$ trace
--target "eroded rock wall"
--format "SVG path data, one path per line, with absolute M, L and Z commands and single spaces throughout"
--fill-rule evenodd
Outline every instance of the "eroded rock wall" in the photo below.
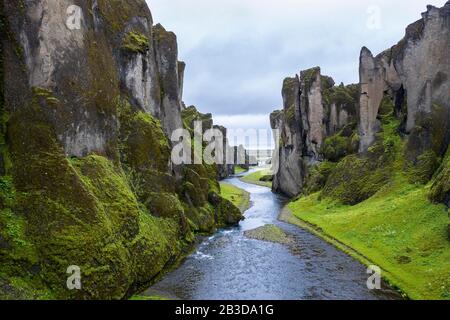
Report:
M 178 61 L 176 36 L 159 25 L 155 26 L 145 0 L 116 1 L 102 0 L 54 1 L 2 1 L 0 5 L 2 57 L 0 145 L 0 298 L 27 299 L 49 298 L 104 299 L 123 299 L 150 281 L 178 258 L 194 239 L 194 232 L 211 232 L 217 227 L 238 223 L 242 217 L 241 212 L 221 196 L 216 167 L 204 165 L 172 167 L 170 159 L 172 144 L 169 138 L 173 130 L 184 127 L 181 116 L 184 63 Z M 82 290 L 68 290 L 66 269 L 73 264 L 81 268 Z
M 375 140 L 375 136 L 379 129 L 378 112 L 385 93 L 395 99 L 397 111 L 401 112 L 402 106 L 407 106 L 403 111 L 404 121 L 404 132 L 410 134 L 418 124 L 421 118 L 434 112 L 433 105 L 448 110 L 450 109 L 450 75 L 450 3 L 448 2 L 443 8 L 428 6 L 427 11 L 422 14 L 422 19 L 408 26 L 405 37 L 396 45 L 375 57 L 366 47 L 361 50 L 360 67 L 361 98 L 360 105 L 360 134 L 361 140 L 360 151 L 365 153 Z M 441 147 L 444 152 L 447 148 Z
M 275 150 L 279 165 L 274 177 L 273 186 L 274 191 L 280 192 L 290 196 L 295 196 L 302 192 L 305 182 L 309 175 L 310 168 L 324 160 L 323 148 L 327 138 L 336 134 L 346 126 L 356 119 L 356 102 L 350 93 L 351 90 L 344 86 L 335 87 L 333 80 L 329 77 L 321 75 L 320 67 L 301 71 L 298 77 L 284 79 L 282 94 L 284 110 L 271 113 L 271 128 L 278 130 L 280 135 L 278 150 Z

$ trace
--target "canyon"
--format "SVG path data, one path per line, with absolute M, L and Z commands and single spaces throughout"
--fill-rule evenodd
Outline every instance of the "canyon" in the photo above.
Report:
M 441 8 L 429 6 L 421 19 L 407 27 L 405 36 L 398 44 L 374 57 L 365 46 L 360 53 L 360 83 L 350 85 L 336 85 L 331 77 L 322 75 L 319 67 L 302 71 L 294 77 L 285 79 L 282 88 L 283 110 L 273 112 L 270 117 L 272 128 L 281 131 L 275 155 L 279 162 L 280 169 L 274 176 L 273 190 L 294 197 L 323 190 L 323 197 L 330 196 L 347 204 L 356 204 L 371 197 L 384 185 L 389 184 L 393 160 L 394 153 L 398 152 L 404 162 L 402 170 L 409 174 L 414 183 L 426 184 L 433 178 L 430 196 L 431 201 L 449 204 L 448 165 L 448 149 L 450 138 L 450 50 L 450 1 Z M 397 137 L 400 145 L 401 150 L 394 150 Z
M 191 130 L 193 120 L 204 120 L 209 129 L 213 126 L 211 115 L 202 115 L 193 107 L 187 108 L 182 100 L 185 63 L 178 60 L 177 37 L 159 24 L 155 25 L 145 0 L 125 1 L 90 0 L 86 1 L 47 1 L 12 1 L 1 1 L 1 59 L 0 187 L 0 297 L 16 299 L 122 299 L 144 286 L 184 256 L 192 247 L 197 233 L 210 233 L 220 227 L 237 224 L 243 217 L 239 209 L 221 196 L 218 180 L 234 173 L 234 164 L 224 168 L 213 165 L 173 165 L 171 161 L 171 133 L 177 129 Z M 70 291 L 65 287 L 66 269 L 73 265 L 79 266 L 83 275 L 83 291 Z M 80 22 L 72 25 L 75 11 Z
M 390 292 L 379 296 L 365 289 L 363 266 L 305 229 L 279 222 L 277 216 L 287 202 L 298 219 L 317 211 L 324 215 L 334 212 L 361 210 L 365 216 L 376 213 L 374 207 L 364 207 L 369 201 L 379 201 L 378 210 L 389 204 L 388 217 L 395 220 L 395 215 L 406 212 L 407 216 L 400 224 L 408 226 L 408 239 L 395 248 L 394 265 L 406 267 L 412 260 L 408 255 L 418 251 L 420 271 L 429 266 L 440 271 L 432 282 L 438 289 L 428 289 L 428 278 L 424 277 L 424 295 L 413 292 L 413 297 L 448 297 L 448 262 L 448 241 L 441 236 L 450 237 L 450 226 L 447 218 L 450 196 L 450 0 L 441 8 L 428 6 L 421 19 L 407 27 L 405 36 L 399 43 L 375 56 L 365 46 L 360 53 L 359 84 L 337 84 L 318 67 L 300 71 L 297 75 L 285 79 L 282 86 L 283 108 L 270 114 L 270 126 L 278 132 L 273 160 L 280 169 L 273 173 L 272 189 L 247 185 L 233 176 L 237 170 L 248 170 L 258 163 L 243 146 L 231 146 L 227 138 L 227 128 L 214 123 L 212 114 L 203 114 L 196 107 L 184 104 L 183 93 L 187 63 L 179 61 L 177 36 L 155 22 L 145 0 L 0 1 L 1 54 L 0 82 L 0 299 L 127 299 L 162 279 L 158 286 L 179 284 L 179 276 L 190 275 L 191 263 L 212 278 L 225 279 L 231 275 L 217 271 L 217 265 L 190 260 L 169 277 L 163 277 L 190 256 L 200 237 L 211 236 L 204 244 L 207 251 L 221 258 L 222 266 L 232 265 L 243 280 L 212 294 L 209 289 L 195 292 L 196 281 L 180 290 L 184 298 L 221 298 L 227 293 L 236 298 L 247 298 L 238 288 L 254 285 L 251 294 L 263 298 L 338 298 L 343 287 L 346 298 L 390 298 Z M 179 141 L 171 141 L 174 130 L 185 129 L 193 140 L 196 122 L 201 122 L 203 130 L 214 129 L 222 133 L 223 159 L 220 164 L 174 164 L 170 152 Z M 241 231 L 263 226 L 267 221 L 280 226 L 296 236 L 294 253 L 275 244 L 245 239 Z M 246 214 L 222 196 L 219 180 L 228 179 L 259 201 Z M 347 266 L 340 283 L 332 282 L 333 291 L 326 291 L 327 279 L 334 276 L 312 270 L 310 261 L 322 263 L 335 272 Z M 67 290 L 67 270 L 76 265 L 82 273 L 82 290 Z M 265 292 L 262 279 L 270 274 L 249 274 L 245 260 L 255 270 L 262 266 L 279 271 L 270 275 L 272 292 Z M 375 238 L 378 234 L 395 239 L 396 232 L 371 225 L 370 237 L 364 228 L 360 238 Z M 354 236 L 367 221 L 352 225 L 350 219 L 338 219 L 340 228 Z M 328 230 L 314 214 L 309 222 L 314 230 Z M 411 201 L 402 201 L 404 195 L 416 200 L 423 212 L 415 212 Z M 286 277 L 280 259 L 287 262 L 292 280 Z M 430 228 L 417 235 L 416 231 L 430 222 Z M 299 285 L 286 293 L 282 286 Z M 401 207 L 392 198 L 393 194 L 402 200 Z M 319 293 L 314 290 L 319 283 L 325 289 Z M 305 251 L 307 263 L 298 258 Z M 266 186 L 272 177 L 264 176 Z

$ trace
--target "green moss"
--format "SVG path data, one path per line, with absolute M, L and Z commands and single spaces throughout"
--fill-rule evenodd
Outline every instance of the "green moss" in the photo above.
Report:
M 429 150 L 424 153 L 418 156 L 414 165 L 412 162 L 407 162 L 406 169 L 409 175 L 410 181 L 412 183 L 426 184 L 431 179 L 435 172 L 439 167 L 442 160 L 436 155 L 434 151 Z
M 170 193 L 165 193 L 160 192 L 156 193 L 149 193 L 145 204 L 156 217 L 173 218 L 178 219 L 184 216 L 184 210 L 181 204 L 179 199 L 176 194 Z
M 129 31 L 124 37 L 122 48 L 131 52 L 144 54 L 150 49 L 150 45 L 148 37 L 138 32 L 133 31 Z
M 395 172 L 399 171 L 403 162 L 401 154 L 402 146 L 402 142 L 397 132 L 399 121 L 392 117 L 383 120 L 382 131 L 377 137 L 377 142 L 370 148 L 367 155 L 352 155 L 345 157 L 342 161 L 338 163 L 335 170 L 333 170 L 329 177 L 322 193 L 323 197 L 330 197 L 340 201 L 345 204 L 353 205 L 363 201 L 371 197 L 383 186 L 389 183 Z
M 211 232 L 217 227 L 224 227 L 228 225 L 233 225 L 239 222 L 242 217 L 241 211 L 234 204 L 220 196 L 220 187 L 217 181 L 218 170 L 216 165 L 209 165 L 204 163 L 201 165 L 187 165 L 183 167 L 183 180 L 179 192 L 184 203 L 186 216 L 191 223 L 194 230 L 201 232 Z M 194 106 L 190 106 L 182 111 L 182 118 L 184 126 L 191 134 L 191 138 L 193 138 L 194 121 L 201 121 L 203 126 L 203 131 L 211 128 L 213 124 L 211 114 L 201 114 Z M 160 34 L 164 35 L 164 31 Z M 203 144 L 202 148 L 206 147 Z
M 52 128 L 45 119 L 37 101 L 11 116 L 8 134 L 11 140 L 12 178 L 1 180 L 3 208 L 0 213 L 1 237 L 8 247 L 1 255 L 3 276 L 10 285 L 15 281 L 14 275 L 20 274 L 25 284 L 17 282 L 10 296 L 16 296 L 28 286 L 44 290 L 59 298 L 94 298 L 117 299 L 125 297 L 128 291 L 135 286 L 150 280 L 160 272 L 180 251 L 178 240 L 181 226 L 176 220 L 152 217 L 138 201 L 131 188 L 125 175 L 120 166 L 101 156 L 92 155 L 82 159 L 66 159 L 64 152 L 56 141 Z M 83 290 L 74 292 L 64 287 L 67 276 L 65 272 L 69 265 L 81 266 Z
M 349 145 L 351 145 L 351 141 L 349 138 L 343 137 L 339 135 L 334 135 L 326 138 L 322 146 L 321 152 L 326 160 L 334 162 L 338 161 L 350 153 L 349 150 Z
M 217 195 L 214 195 L 219 198 L 219 203 L 215 205 L 215 216 L 216 222 L 218 227 L 223 227 L 235 225 L 239 223 L 243 218 L 241 210 L 230 201 L 226 199 L 222 198 Z
M 304 88 L 307 93 L 309 93 L 312 85 L 315 80 L 318 73 L 320 73 L 320 67 L 316 67 L 302 71 L 301 72 L 301 79 L 304 84 Z
M 392 100 L 389 96 L 385 95 L 382 100 L 379 108 L 378 115 L 381 117 L 388 117 L 393 115 L 395 108 L 394 104 Z
M 406 159 L 405 168 L 409 174 L 412 182 L 421 183 L 427 183 L 431 178 L 439 167 L 441 161 L 440 157 L 444 155 L 447 149 L 450 135 L 450 114 L 448 110 L 438 105 L 433 105 L 432 109 L 430 113 L 422 113 L 417 116 L 416 122 L 416 126 L 411 132 L 408 138 L 407 144 L 404 155 Z
M 249 193 L 228 183 L 221 183 L 220 186 L 221 192 L 221 196 L 225 199 L 231 201 L 243 214 L 250 206 L 250 197 Z
M 121 130 L 121 147 L 122 161 L 129 167 L 133 168 L 137 171 L 145 171 L 151 169 L 157 170 L 163 172 L 168 172 L 168 168 L 170 157 L 170 148 L 169 143 L 163 131 L 160 121 L 148 114 L 143 112 L 139 112 L 133 113 L 129 104 L 125 104 L 124 109 L 120 110 Z
M 450 147 L 447 152 L 446 156 L 441 166 L 437 172 L 432 184 L 429 196 L 432 201 L 436 203 L 444 203 L 450 206 Z M 449 228 L 449 238 L 450 236 L 450 226 Z
M 248 170 L 244 168 L 243 168 L 240 166 L 235 166 L 234 169 L 234 174 L 241 174 L 247 172 L 248 172 Z
M 317 165 L 313 166 L 309 171 L 306 181 L 303 193 L 307 195 L 317 192 L 323 189 L 330 175 L 333 171 L 336 166 L 337 165 L 331 162 L 325 161 Z
M 78 88 L 73 85 L 71 89 L 87 100 L 92 108 L 98 113 L 115 116 L 116 110 L 116 100 L 119 95 L 119 78 L 117 64 L 106 39 L 99 37 L 94 31 L 90 31 L 85 34 L 88 52 L 89 80 L 87 87 Z
M 296 109 L 295 105 L 290 105 L 285 111 L 285 118 L 288 123 L 291 124 L 295 123 L 296 119 Z
M 359 85 L 353 85 L 355 84 L 345 86 L 342 84 L 338 86 L 334 86 L 330 88 L 324 88 L 323 93 L 323 100 L 325 107 L 329 112 L 331 104 L 334 104 L 339 107 L 341 107 L 348 112 L 349 115 L 356 115 L 356 107 L 359 102 L 359 92 L 360 94 Z
M 203 114 L 198 111 L 195 106 L 191 106 L 182 110 L 181 115 L 183 123 L 184 128 L 188 130 L 193 137 L 194 131 L 194 122 L 197 121 L 202 122 L 202 127 L 204 132 L 205 131 L 212 128 L 213 125 L 212 116 L 211 114 Z
M 342 128 L 337 134 L 327 137 L 324 141 L 321 148 L 321 154 L 325 160 L 333 162 L 337 162 L 346 156 L 352 154 L 357 153 L 359 145 L 359 143 L 356 123 L 350 123 Z
M 132 18 L 137 17 L 148 17 L 149 13 L 147 6 L 145 2 L 140 0 L 138 1 L 132 1 L 110 0 L 97 0 L 98 10 L 99 8 L 99 13 L 107 23 L 110 29 L 115 32 L 122 31 Z

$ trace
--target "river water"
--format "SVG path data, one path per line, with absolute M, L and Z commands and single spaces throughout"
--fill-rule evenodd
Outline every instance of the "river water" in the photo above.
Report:
M 252 206 L 245 214 L 246 219 L 237 227 L 219 231 L 199 244 L 195 252 L 176 270 L 168 274 L 160 281 L 146 291 L 144 295 L 161 295 L 176 299 L 199 300 L 292 300 L 366 299 L 370 300 L 385 299 L 399 299 L 398 295 L 384 284 L 382 290 L 368 290 L 367 283 L 368 275 L 364 266 L 355 260 L 306 230 L 278 221 L 278 216 L 287 199 L 275 194 L 268 188 L 247 184 L 235 177 L 225 181 L 250 193 Z M 290 246 L 249 239 L 243 235 L 244 231 L 251 230 L 267 224 L 275 224 L 293 236 L 296 244 Z

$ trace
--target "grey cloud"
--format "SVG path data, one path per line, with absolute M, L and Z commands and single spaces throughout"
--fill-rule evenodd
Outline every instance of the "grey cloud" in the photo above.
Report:
M 195 104 L 202 112 L 211 112 L 217 116 L 236 115 L 267 114 L 281 106 L 281 85 L 284 77 L 293 75 L 303 69 L 320 65 L 324 73 L 332 76 L 336 82 L 352 83 L 358 81 L 358 62 L 360 47 L 367 46 L 375 53 L 382 51 L 400 40 L 407 25 L 419 18 L 429 2 L 441 7 L 446 1 L 401 0 L 397 1 L 377 0 L 351 0 L 343 1 L 315 0 L 281 0 L 277 1 L 263 0 L 215 0 L 153 0 L 148 2 L 156 20 L 178 34 L 180 57 L 187 63 L 184 99 L 187 104 Z M 371 30 L 366 27 L 367 8 L 374 5 L 380 8 L 381 30 Z

